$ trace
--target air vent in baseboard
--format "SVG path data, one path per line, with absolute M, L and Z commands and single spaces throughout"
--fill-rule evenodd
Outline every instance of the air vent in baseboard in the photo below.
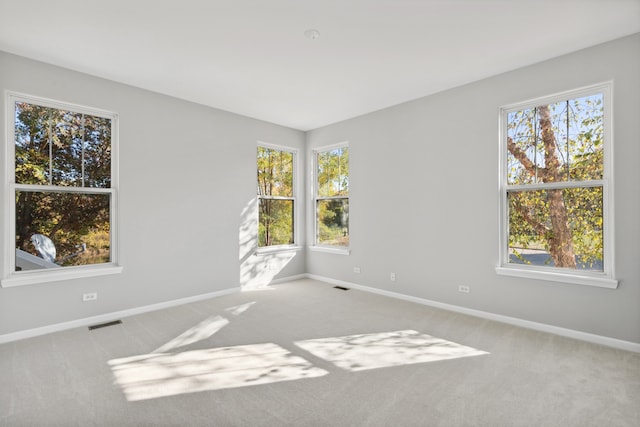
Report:
M 122 323 L 122 321 L 120 320 L 114 320 L 116 321 L 112 321 L 100 324 L 93 325 L 88 327 L 88 328 L 90 331 L 96 329 L 117 325 Z

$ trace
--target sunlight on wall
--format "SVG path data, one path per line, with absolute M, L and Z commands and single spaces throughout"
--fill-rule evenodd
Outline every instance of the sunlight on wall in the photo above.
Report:
M 162 353 L 208 338 L 230 323 L 228 320 L 220 316 L 212 316 L 191 328 L 172 340 L 152 352 L 153 353 Z
M 285 266 L 295 257 L 296 252 L 292 251 L 288 252 L 266 253 L 257 254 L 258 237 L 257 226 L 258 221 L 257 198 L 252 198 L 243 209 L 240 216 L 239 239 L 240 284 L 244 290 L 265 288 L 271 283 L 276 275 L 280 273 Z
M 248 257 L 254 254 L 257 247 L 257 225 L 258 219 L 257 198 L 252 198 L 243 209 L 240 215 L 239 240 L 239 258 L 241 262 Z
M 489 353 L 410 330 L 392 332 L 308 340 L 295 342 L 296 345 L 318 357 L 333 363 L 339 367 L 351 371 L 359 371 L 387 367 L 444 360 L 465 357 L 489 354 Z
M 173 354 L 151 354 L 111 360 L 110 364 L 117 383 L 122 389 L 128 401 L 135 401 L 182 394 L 271 383 L 324 376 L 329 372 L 314 366 L 303 358 L 293 355 L 285 349 L 273 343 L 268 343 L 189 351 Z
M 277 274 L 281 272 L 284 267 L 292 260 L 296 253 L 294 252 L 283 252 L 279 253 L 274 253 L 255 255 L 248 258 L 241 265 L 241 285 L 244 290 L 259 289 L 268 286 L 273 280 Z

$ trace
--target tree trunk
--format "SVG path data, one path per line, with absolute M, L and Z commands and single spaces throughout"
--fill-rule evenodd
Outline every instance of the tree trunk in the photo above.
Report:
M 548 241 L 550 248 L 550 253 L 556 267 L 576 268 L 576 263 L 572 240 L 572 234 L 570 228 L 566 209 L 563 198 L 563 190 L 557 189 L 547 191 L 547 198 L 549 206 L 552 228 L 551 232 L 552 234 Z
M 30 250 L 29 246 L 31 234 L 32 212 L 32 192 L 21 191 L 16 204 L 16 247 L 26 251 Z
M 550 236 L 548 240 L 550 253 L 556 267 L 576 268 L 576 264 L 571 231 L 568 216 L 563 197 L 563 190 L 559 189 L 547 190 L 547 197 L 551 222 Z M 548 106 L 540 106 L 538 110 L 540 121 L 541 135 L 544 146 L 545 154 L 545 170 L 543 174 L 543 181 L 546 183 L 561 181 L 561 176 L 560 172 L 562 166 L 559 160 L 557 150 L 557 145 L 551 122 L 550 113 Z

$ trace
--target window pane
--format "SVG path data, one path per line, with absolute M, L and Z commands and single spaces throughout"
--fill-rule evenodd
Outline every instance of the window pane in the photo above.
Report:
M 15 178 L 17 183 L 26 184 L 38 184 L 47 185 L 50 181 L 50 173 L 49 138 L 51 134 L 49 125 L 52 109 L 31 104 L 16 102 L 15 131 Z
M 111 119 L 88 115 L 83 115 L 84 123 L 84 153 L 75 153 L 75 156 L 82 156 L 84 167 L 84 186 L 95 188 L 110 188 L 111 184 Z
M 318 196 L 322 197 L 343 196 L 348 195 L 349 189 L 349 160 L 348 147 L 342 147 L 327 151 L 317 153 L 316 164 L 317 162 L 317 176 Z
M 111 119 L 103 118 L 59 109 L 44 107 L 23 102 L 16 102 L 15 130 L 16 182 L 20 184 L 35 184 L 65 186 L 110 188 L 111 160 Z
M 44 192 L 16 191 L 16 271 L 43 268 L 55 268 L 61 266 L 84 265 L 110 262 L 110 194 L 88 194 Z M 43 263 L 32 256 L 48 261 Z
M 575 99 L 568 102 L 568 115 L 569 127 L 567 137 L 568 144 L 567 165 L 570 175 L 569 180 L 591 180 L 602 179 L 604 175 L 604 117 L 603 94 L 598 94 L 591 96 Z
M 258 147 L 257 160 L 258 195 L 292 197 L 293 195 L 293 152 L 284 151 L 262 147 Z
M 290 244 L 294 244 L 294 213 L 293 200 L 259 199 L 259 219 L 258 242 L 259 247 Z
M 538 163 L 542 160 L 542 156 L 538 156 L 539 147 L 537 146 L 536 133 L 536 110 L 533 108 L 514 112 L 507 114 L 507 180 L 509 184 L 523 184 L 534 183 L 538 181 L 538 169 L 542 166 Z M 528 170 L 522 165 L 528 163 L 523 159 L 525 158 L 530 162 Z M 515 152 L 519 157 L 514 156 Z
M 604 110 L 602 93 L 509 113 L 507 117 L 507 182 L 512 185 L 542 182 L 577 181 L 602 179 L 604 171 L 603 164 L 603 149 L 604 133 L 603 128 Z
M 573 269 L 603 271 L 603 187 L 588 187 L 584 188 L 508 192 L 509 210 L 509 263 L 560 267 Z
M 317 243 L 324 245 L 349 246 L 349 202 L 347 198 L 341 198 L 339 199 L 317 200 L 317 219 L 318 217 Z

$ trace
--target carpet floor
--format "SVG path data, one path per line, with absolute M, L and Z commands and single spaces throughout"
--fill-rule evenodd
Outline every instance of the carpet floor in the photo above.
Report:
M 355 290 L 339 290 L 326 283 L 305 279 L 254 291 L 243 292 L 121 319 L 123 323 L 97 329 L 79 328 L 0 345 L 0 426 L 485 426 L 640 427 L 640 355 Z

